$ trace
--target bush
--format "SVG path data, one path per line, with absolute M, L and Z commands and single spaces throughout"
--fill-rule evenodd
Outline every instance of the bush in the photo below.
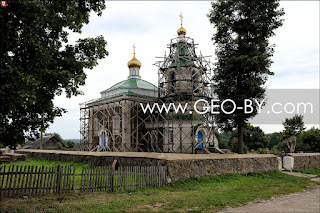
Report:
M 281 156 L 281 150 L 279 150 L 274 147 L 273 147 L 270 152 L 270 154 L 275 154 L 273 155 Z
M 66 141 L 65 143 L 68 148 L 73 148 L 75 144 L 73 141 Z
M 256 152 L 256 153 L 260 154 L 264 154 L 265 150 L 264 148 L 258 148 Z
M 231 150 L 232 152 L 236 152 L 237 154 L 238 150 L 238 140 L 237 138 L 233 138 L 231 144 Z M 243 151 L 245 154 L 248 153 L 248 147 L 245 145 L 243 145 Z
M 60 150 L 64 147 L 63 146 L 61 142 L 57 142 L 57 149 Z

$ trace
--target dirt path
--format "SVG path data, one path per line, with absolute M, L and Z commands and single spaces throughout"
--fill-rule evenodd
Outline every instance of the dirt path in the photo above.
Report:
M 301 192 L 285 195 L 258 203 L 250 203 L 245 206 L 234 208 L 229 208 L 219 212 L 220 213 L 236 213 L 240 212 L 251 213 L 276 213 L 280 212 L 285 213 L 301 213 L 305 212 L 312 213 L 320 213 L 320 188 L 316 188 L 318 189 L 308 190 Z

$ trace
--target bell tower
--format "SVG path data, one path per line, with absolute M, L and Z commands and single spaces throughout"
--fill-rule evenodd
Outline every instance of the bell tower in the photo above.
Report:
M 186 36 L 187 31 L 183 26 L 182 20 L 183 16 L 180 14 L 181 27 L 177 30 L 178 37 L 171 40 L 169 47 L 169 56 L 165 55 L 163 60 L 156 63 L 159 68 L 158 74 L 159 104 L 168 106 L 173 104 L 176 108 L 171 108 L 170 112 L 161 114 L 161 120 L 159 126 L 163 126 L 163 133 L 164 137 L 163 144 L 163 152 L 190 153 L 194 153 L 205 150 L 209 152 L 210 147 L 218 146 L 213 129 L 213 119 L 209 113 L 201 114 L 196 113 L 194 109 L 194 105 L 197 100 L 202 99 L 210 103 L 212 97 L 213 97 L 210 85 L 212 68 L 210 62 L 206 61 L 204 57 L 200 54 L 196 54 L 196 45 L 193 39 Z M 175 111 L 175 109 L 180 106 L 186 110 Z M 197 108 L 200 112 L 204 105 L 199 104 Z

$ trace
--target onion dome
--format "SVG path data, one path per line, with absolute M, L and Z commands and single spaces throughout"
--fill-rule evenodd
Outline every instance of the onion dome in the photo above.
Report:
M 186 29 L 181 26 L 178 30 L 178 32 L 177 30 L 178 35 L 183 35 L 181 34 L 186 35 Z
M 132 59 L 128 62 L 128 66 L 129 68 L 133 67 L 137 67 L 140 68 L 141 66 L 141 62 L 140 61 L 136 59 L 135 54 L 135 45 L 133 45 L 134 53 L 134 55 Z
M 139 67 L 140 69 L 141 65 L 141 62 L 140 61 L 136 59 L 135 54 L 132 59 L 128 62 L 128 66 L 129 68 L 134 67 Z

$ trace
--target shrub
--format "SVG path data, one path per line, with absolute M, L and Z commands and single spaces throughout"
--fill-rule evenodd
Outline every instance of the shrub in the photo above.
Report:
M 63 146 L 61 142 L 57 142 L 57 149 L 60 150 L 64 147 Z

